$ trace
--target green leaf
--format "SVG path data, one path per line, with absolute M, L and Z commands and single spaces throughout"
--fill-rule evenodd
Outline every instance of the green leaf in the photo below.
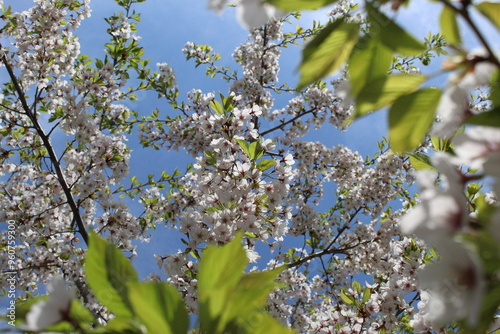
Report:
M 275 161 L 271 159 L 266 159 L 258 162 L 256 167 L 263 172 L 267 170 L 275 165 Z
M 212 110 L 221 115 L 224 114 L 224 109 L 222 105 L 219 101 L 213 100 L 211 100 L 209 105 Z
M 353 48 L 357 41 L 360 27 L 359 24 L 346 22 L 342 19 L 328 25 L 311 41 L 307 44 L 302 53 L 302 60 L 299 69 L 300 73 L 299 90 L 310 84 L 330 74 L 341 66 L 349 57 Z
M 355 117 L 362 116 L 370 112 L 389 105 L 402 95 L 408 94 L 416 90 L 421 83 L 425 80 L 425 76 L 419 75 L 413 75 L 401 74 L 377 79 L 367 84 L 357 96 L 355 106 Z
M 249 334 L 290 334 L 295 333 L 294 331 L 285 327 L 275 319 L 269 315 L 263 312 L 257 312 L 248 315 L 244 322 L 240 322 L 238 327 L 234 333 Z
M 364 289 L 363 296 L 363 303 L 366 303 L 371 297 L 371 289 L 367 287 Z
M 201 257 L 198 276 L 198 290 L 200 305 L 200 328 L 203 333 L 221 334 L 226 333 L 292 333 L 264 312 L 267 298 L 270 292 L 277 287 L 275 280 L 277 275 L 287 267 L 281 267 L 268 271 L 245 274 L 243 271 L 248 262 L 245 251 L 241 243 L 242 234 L 238 233 L 234 240 L 222 247 L 210 246 L 206 248 Z
M 340 293 L 341 298 L 345 303 L 349 305 L 353 304 L 355 300 L 353 296 L 347 295 L 344 289 L 341 289 L 341 295 Z
M 366 2 L 366 7 L 368 11 L 368 16 L 372 33 L 378 32 L 378 37 L 384 45 L 394 52 L 404 55 L 412 56 L 420 54 L 426 50 L 425 45 L 420 42 L 403 29 L 391 19 L 381 12 L 370 3 Z
M 172 286 L 164 282 L 149 282 L 143 283 L 131 282 L 128 286 L 129 299 L 132 304 L 135 313 L 151 334 L 187 334 L 189 326 L 189 316 L 186 307 L 177 290 Z
M 466 119 L 465 123 L 468 124 L 487 126 L 496 127 L 500 127 L 500 107 L 497 107 L 492 110 L 487 112 L 483 112 L 472 116 Z
M 313 10 L 320 8 L 328 5 L 337 2 L 337 0 L 264 0 L 268 3 L 283 10 L 288 11 Z
M 475 8 L 485 16 L 498 28 L 500 28 L 500 3 L 488 2 L 483 2 L 476 5 L 475 4 Z
M 442 91 L 432 88 L 427 88 L 399 97 L 392 105 L 389 112 L 389 142 L 394 152 L 407 152 L 412 151 L 417 148 L 419 144 L 423 141 L 428 131 L 435 119 L 435 112 L 441 96 Z
M 249 146 L 249 153 L 250 151 L 249 157 L 254 160 L 256 160 L 263 156 L 264 152 L 265 152 L 259 141 L 253 141 Z
M 461 39 L 459 27 L 456 16 L 456 12 L 448 6 L 444 5 L 440 18 L 440 23 L 441 31 L 445 38 L 446 38 L 447 42 L 453 45 L 461 45 Z
M 435 171 L 435 169 L 432 165 L 430 159 L 430 157 L 424 154 L 420 153 L 413 153 L 409 154 L 409 159 L 412 166 L 417 170 L 424 170 L 429 169 Z
M 138 282 L 138 276 L 130 262 L 115 245 L 102 239 L 94 232 L 90 233 L 89 248 L 87 252 L 85 264 L 85 274 L 88 283 L 99 302 L 106 307 L 118 317 L 131 318 L 133 312 L 128 297 L 128 291 L 127 284 L 130 282 Z
M 204 331 L 208 333 L 222 333 L 229 319 L 222 319 L 223 314 L 226 312 L 226 303 L 231 298 L 231 294 L 244 274 L 244 270 L 248 262 L 245 252 L 241 244 L 241 234 L 232 241 L 223 247 L 209 246 L 203 251 L 199 267 L 198 278 L 198 291 L 200 307 L 200 324 Z
M 251 153 L 250 152 L 249 145 L 245 140 L 239 139 L 235 139 L 236 141 L 240 146 L 247 156 L 250 157 Z
M 349 61 L 349 69 L 351 89 L 351 95 L 356 96 L 366 85 L 366 84 L 379 78 L 387 76 L 388 72 L 393 61 L 393 54 L 387 47 L 374 37 L 368 37 L 360 39 Z
M 262 311 L 266 304 L 269 293 L 277 287 L 276 283 L 274 282 L 277 276 L 283 271 L 285 267 L 278 267 L 277 269 L 260 272 L 255 272 L 244 275 L 238 283 L 237 287 L 231 295 L 231 298 L 227 302 L 225 310 L 225 317 L 228 321 L 242 317 L 242 318 L 246 318 L 249 314 Z

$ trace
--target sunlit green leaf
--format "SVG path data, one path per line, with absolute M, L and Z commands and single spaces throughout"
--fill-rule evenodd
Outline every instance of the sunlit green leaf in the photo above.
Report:
M 185 305 L 178 292 L 175 288 L 164 282 L 151 282 L 141 283 L 133 282 L 128 285 L 129 293 L 129 298 L 133 306 L 135 312 L 141 321 L 148 329 L 148 333 L 155 334 L 186 334 L 189 327 L 189 316 Z
M 262 160 L 257 163 L 257 169 L 262 170 L 260 171 L 265 171 L 270 168 L 274 166 L 275 165 L 275 161 L 271 159 L 264 159 L 266 160 Z
M 432 166 L 430 159 L 430 157 L 424 154 L 420 153 L 410 153 L 409 156 L 410 162 L 413 167 L 417 170 L 423 170 L 427 169 L 434 170 L 436 169 Z
M 128 299 L 127 286 L 128 282 L 138 282 L 138 277 L 137 273 L 130 262 L 115 245 L 104 240 L 95 233 L 91 231 L 89 243 L 89 248 L 86 255 L 85 268 L 85 274 L 87 281 L 93 292 L 101 304 L 105 306 L 117 316 L 121 316 L 125 318 L 132 317 L 132 310 Z
M 355 23 L 346 22 L 343 20 L 339 20 L 327 26 L 311 41 L 305 47 L 302 54 L 302 60 L 299 68 L 300 72 L 300 77 L 299 88 L 302 88 L 330 74 L 341 66 L 348 59 L 353 48 L 357 41 L 360 27 Z
M 367 287 L 366 287 L 363 292 L 363 303 L 365 303 L 370 300 L 371 294 L 371 289 Z
M 264 1 L 286 11 L 314 10 L 327 5 L 335 3 L 338 0 L 266 0 Z
M 411 35 L 397 24 L 391 19 L 381 12 L 370 3 L 366 1 L 366 6 L 370 23 L 370 28 L 373 34 L 377 34 L 381 42 L 388 48 L 394 52 L 399 54 L 412 56 L 417 55 L 425 51 L 426 49 L 425 45 L 417 40 Z
M 440 17 L 440 22 L 441 32 L 445 37 L 448 43 L 455 45 L 461 45 L 461 39 L 459 27 L 457 20 L 456 13 L 454 10 L 447 6 L 444 6 Z
M 421 83 L 425 80 L 425 76 L 419 75 L 410 75 L 402 74 L 400 75 L 395 75 L 374 80 L 375 81 L 369 83 L 361 90 L 356 99 L 355 108 L 355 116 L 357 117 L 362 116 L 368 113 L 389 105 L 402 95 L 408 94 L 416 90 Z
M 350 305 L 354 303 L 355 300 L 353 296 L 347 295 L 344 289 L 341 289 L 341 291 L 340 296 L 342 300 L 346 303 Z
M 389 142 L 394 152 L 407 152 L 412 151 L 417 148 L 424 139 L 428 131 L 435 119 L 435 112 L 441 96 L 441 91 L 433 88 L 427 88 L 399 97 L 392 105 L 389 112 Z
M 356 96 L 366 84 L 379 78 L 387 76 L 388 71 L 393 61 L 393 54 L 387 47 L 374 37 L 368 38 L 369 37 L 360 39 L 349 61 L 349 68 L 351 91 L 352 96 Z
M 476 5 L 475 4 L 475 8 L 485 16 L 498 28 L 500 28 L 500 3 L 496 2 L 483 2 Z
M 226 304 L 241 278 L 244 274 L 244 270 L 248 262 L 245 252 L 241 244 L 241 236 L 236 238 L 231 242 L 222 247 L 213 246 L 209 246 L 202 252 L 202 259 L 199 266 L 198 281 L 198 289 L 200 308 L 200 322 L 203 330 L 209 333 L 222 333 L 222 331 L 231 319 L 221 319 L 226 309 Z
M 500 127 L 500 107 L 497 107 L 490 111 L 474 115 L 466 119 L 465 123 L 467 124 L 487 126 L 496 127 Z

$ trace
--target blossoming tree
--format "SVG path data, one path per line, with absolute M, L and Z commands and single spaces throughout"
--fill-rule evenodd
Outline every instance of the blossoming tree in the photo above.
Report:
M 496 198 L 499 156 L 498 105 L 498 60 L 468 12 L 474 8 L 498 26 L 499 4 L 485 2 L 474 5 L 466 1 L 455 4 L 444 0 L 440 21 L 443 35 L 431 35 L 423 42 L 409 35 L 389 15 L 400 10 L 401 1 L 391 2 L 391 9 L 379 2 L 354 3 L 323 0 L 238 0 L 237 17 L 250 31 L 249 36 L 232 54 L 239 72 L 219 64 L 220 55 L 209 46 L 188 42 L 182 52 L 210 76 L 227 81 L 226 93 L 196 91 L 180 92 L 176 85 L 175 69 L 163 62 L 151 69 L 137 34 L 139 0 L 115 0 L 121 11 L 107 19 L 110 38 L 103 59 L 92 59 L 80 50 L 78 27 L 90 14 L 90 1 L 37 0 L 27 12 L 12 12 L 8 4 L 1 4 L 3 23 L 0 61 L 8 80 L 3 86 L 0 117 L 2 221 L 13 222 L 2 233 L 2 287 L 7 298 L 12 276 L 19 290 L 17 312 L 6 314 L 9 323 L 27 331 L 187 333 L 190 313 L 197 315 L 197 330 L 206 333 L 248 332 L 365 333 L 462 331 L 472 333 L 494 332 L 497 310 L 500 303 L 498 273 L 500 268 L 499 221 Z M 389 106 L 389 140 L 382 140 L 373 157 L 363 157 L 342 144 L 332 147 L 307 139 L 310 131 L 324 126 L 344 131 L 355 118 Z M 142 145 L 164 156 L 170 150 L 184 149 L 194 162 L 184 172 L 169 171 L 147 177 L 127 176 L 132 152 L 126 138 L 138 134 Z M 150 274 L 148 282 L 140 282 L 126 254 L 133 260 L 137 240 L 155 238 L 154 228 L 163 223 L 181 238 L 186 247 L 171 255 L 158 248 L 155 256 L 162 275 Z M 446 65 L 457 72 L 444 90 L 422 86 L 427 78 L 417 68 L 443 52 L 446 42 L 461 54 Z M 278 83 L 280 53 L 290 46 L 304 43 L 298 88 Z M 165 104 L 161 111 L 131 110 L 123 104 L 141 91 L 154 91 Z M 325 24 L 290 29 L 299 12 L 334 4 Z M 461 42 L 457 17 L 466 21 L 483 45 L 483 51 L 467 52 Z M 469 93 L 480 85 L 490 85 L 489 96 L 470 102 Z M 35 297 L 40 282 L 48 282 L 48 300 Z M 409 189 L 415 176 L 422 191 L 415 199 Z M 338 76 L 325 83 L 320 79 L 348 63 Z M 492 192 L 484 194 L 478 181 L 492 180 Z M 208 7 L 221 11 L 226 2 L 211 0 Z M 251 261 L 260 265 L 244 275 L 247 258 Z M 144 209 L 137 213 L 128 206 L 136 200 Z M 480 125 L 460 133 L 457 128 L 464 124 Z M 288 102 L 278 106 L 277 95 L 288 96 Z M 64 134 L 67 142 L 56 143 L 54 136 Z M 300 240 L 302 247 L 291 246 L 291 240 Z M 330 183 L 336 187 L 333 193 L 325 193 Z

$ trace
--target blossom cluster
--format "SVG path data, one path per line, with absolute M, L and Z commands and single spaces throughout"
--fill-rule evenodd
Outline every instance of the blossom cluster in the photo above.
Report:
M 470 241 L 465 236 L 477 233 L 477 226 L 482 226 L 493 243 L 500 243 L 499 232 L 499 209 L 495 209 L 489 218 L 478 217 L 485 214 L 475 203 L 483 195 L 474 192 L 472 198 L 466 196 L 469 182 L 486 177 L 491 183 L 492 195 L 488 201 L 490 205 L 496 205 L 496 195 L 500 190 L 499 171 L 498 166 L 500 162 L 500 129 L 486 126 L 475 126 L 457 134 L 456 126 L 463 122 L 470 112 L 468 95 L 470 90 L 488 83 L 494 65 L 485 61 L 477 63 L 462 79 L 452 78 L 441 99 L 438 111 L 441 120 L 434 129 L 435 133 L 447 137 L 452 137 L 453 154 L 438 152 L 431 159 L 433 167 L 440 173 L 440 181 L 442 188 L 436 188 L 436 174 L 429 170 L 418 172 L 417 177 L 421 189 L 419 203 L 400 221 L 401 229 L 404 233 L 413 234 L 434 248 L 439 256 L 437 263 L 425 265 L 418 271 L 419 287 L 421 299 L 418 305 L 419 311 L 410 322 L 416 332 L 427 332 L 432 329 L 438 329 L 454 321 L 465 319 L 469 327 L 477 326 L 480 320 L 482 304 L 486 295 L 488 279 L 484 260 Z M 467 166 L 466 172 L 461 166 Z

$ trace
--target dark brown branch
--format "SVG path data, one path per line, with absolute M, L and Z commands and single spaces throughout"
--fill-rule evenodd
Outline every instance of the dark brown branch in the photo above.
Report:
M 24 95 L 24 92 L 15 75 L 5 55 L 2 55 L 1 59 L 5 66 L 21 102 L 23 109 L 33 124 L 36 131 L 43 143 L 49 154 L 50 160 L 51 160 L 56 172 L 58 180 L 66 196 L 69 205 L 73 214 L 73 218 L 84 241 L 88 246 L 88 234 L 86 230 L 79 211 L 69 187 L 66 181 L 58 159 L 50 142 L 49 136 L 47 136 L 38 122 L 36 116 L 32 113 Z M 2 48 L 1 43 L 0 48 Z

